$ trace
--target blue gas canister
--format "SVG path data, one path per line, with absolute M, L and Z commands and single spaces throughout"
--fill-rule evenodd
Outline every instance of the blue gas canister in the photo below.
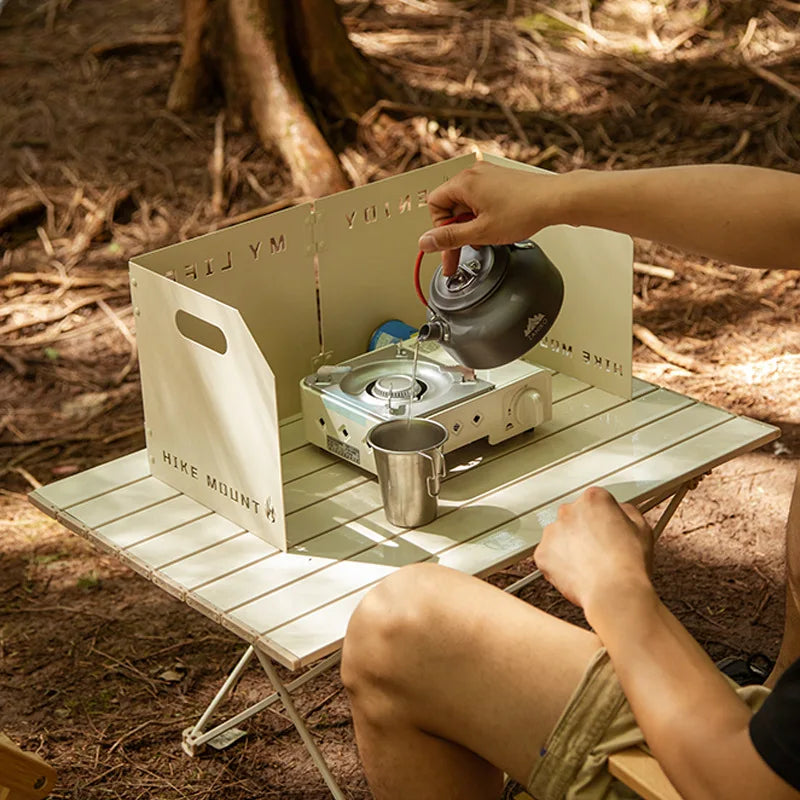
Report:
M 370 337 L 368 348 L 369 351 L 405 340 L 417 332 L 417 329 L 399 320 L 393 319 L 385 322 L 375 329 Z

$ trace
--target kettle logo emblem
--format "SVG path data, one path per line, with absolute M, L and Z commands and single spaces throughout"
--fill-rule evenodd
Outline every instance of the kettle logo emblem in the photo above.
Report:
M 539 313 L 529 318 L 524 332 L 525 338 L 532 339 L 547 321 L 545 315 Z

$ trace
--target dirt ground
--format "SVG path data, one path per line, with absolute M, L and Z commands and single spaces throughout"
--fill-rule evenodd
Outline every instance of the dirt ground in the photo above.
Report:
M 0 230 L 0 726 L 23 747 L 42 754 L 60 773 L 54 798 L 194 798 L 322 798 L 328 795 L 291 725 L 281 711 L 268 711 L 247 723 L 248 736 L 230 749 L 189 758 L 180 749 L 180 730 L 194 722 L 242 651 L 242 642 L 46 518 L 25 502 L 27 490 L 143 447 L 142 414 L 126 267 L 128 257 L 211 230 L 227 218 L 297 199 L 282 163 L 249 132 L 225 130 L 224 207 L 213 209 L 210 166 L 219 98 L 194 114 L 178 117 L 165 110 L 166 93 L 178 58 L 179 7 L 175 0 L 9 0 L 0 13 L 0 210 L 28 208 Z M 745 163 L 800 170 L 800 4 L 786 0 L 757 2 L 611 0 L 544 5 L 520 0 L 370 0 L 342 3 L 352 38 L 376 67 L 401 83 L 395 100 L 350 126 L 325 125 L 350 179 L 358 184 L 471 150 L 475 146 L 559 171 L 585 167 L 604 169 L 708 161 Z M 666 602 L 714 659 L 730 654 L 777 653 L 782 622 L 783 527 L 800 450 L 800 273 L 741 269 L 637 241 L 635 295 L 635 372 L 639 377 L 781 427 L 780 441 L 717 469 L 689 495 L 658 545 L 655 581 Z M 370 797 L 357 757 L 346 699 L 335 671 L 302 689 L 297 702 L 337 779 L 351 798 Z M 577 622 L 579 614 L 541 581 L 524 593 L 525 599 Z M 243 678 L 228 708 L 238 710 L 262 696 L 265 688 L 254 671 Z M 525 562 L 491 579 L 502 586 L 532 567 Z

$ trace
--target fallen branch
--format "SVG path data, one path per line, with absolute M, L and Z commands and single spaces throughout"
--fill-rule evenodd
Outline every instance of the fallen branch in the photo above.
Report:
M 683 604 L 693 613 L 705 621 L 719 628 L 725 629 L 724 625 L 718 622 L 707 615 L 701 612 L 686 600 L 682 600 Z
M 634 262 L 633 268 L 635 273 L 672 280 L 675 278 L 675 272 L 671 269 L 643 263 L 639 262 Z
M 718 159 L 716 161 L 724 163 L 731 161 L 741 154 L 750 142 L 751 136 L 749 129 L 741 132 L 741 133 L 736 143 L 733 148 Z
M 111 435 L 99 440 L 102 444 L 107 445 L 116 441 L 136 435 L 143 435 L 144 429 L 142 424 L 138 424 L 117 433 Z
M 676 352 L 663 342 L 654 334 L 648 329 L 640 324 L 633 323 L 633 335 L 643 344 L 663 359 L 668 362 L 692 372 L 699 373 L 704 371 L 704 367 L 697 361 L 693 358 Z
M 131 371 L 135 365 L 138 359 L 138 354 L 137 345 L 135 337 L 113 309 L 101 298 L 97 300 L 97 305 L 111 321 L 117 329 L 123 336 L 128 344 L 130 349 L 128 362 L 112 380 L 113 386 L 119 386 Z M 129 305 L 126 310 L 131 311 L 131 306 Z
M 601 46 L 606 46 L 610 44 L 609 40 L 589 25 L 575 19 L 562 12 L 540 3 L 535 3 L 534 6 L 540 12 L 583 34 L 589 40 Z
M 759 77 L 776 87 L 781 89 L 794 99 L 800 101 L 800 88 L 787 81 L 770 71 L 760 66 L 745 62 L 747 68 Z
M 116 209 L 119 204 L 129 198 L 131 191 L 131 187 L 115 187 L 106 192 L 100 202 L 96 205 L 84 198 L 83 203 L 91 206 L 86 216 L 84 229 L 75 238 L 68 252 L 73 264 L 91 245 L 92 241 L 100 235 L 106 226 L 112 221 Z
M 738 277 L 729 273 L 714 267 L 707 264 L 690 263 L 686 265 L 690 268 L 712 277 L 733 282 L 737 281 Z
M 273 212 L 279 210 L 308 202 L 310 198 L 306 197 L 300 197 L 298 198 L 283 198 L 269 205 L 257 208 L 226 219 L 217 221 L 208 225 L 200 227 L 197 231 L 198 234 L 207 233 L 232 226 Z
M 520 140 L 528 147 L 530 146 L 530 142 L 522 126 L 510 107 L 503 103 L 499 103 L 501 109 Z
M 0 348 L 0 358 L 10 365 L 16 374 L 20 377 L 25 377 L 29 374 L 29 370 L 22 359 L 12 355 Z
M 111 746 L 108 751 L 108 754 L 113 753 L 124 741 L 158 720 L 148 720 L 128 731 L 118 738 Z
M 462 118 L 491 121 L 508 121 L 507 114 L 502 111 L 483 109 L 452 107 L 441 107 L 384 100 L 379 100 L 359 118 L 359 127 L 368 128 L 374 123 L 375 119 L 381 111 L 393 111 L 409 114 L 418 114 L 437 119 Z M 532 120 L 538 122 L 544 122 L 560 126 L 580 148 L 584 146 L 582 139 L 575 129 L 561 117 L 557 115 L 537 110 L 514 110 L 514 115 L 519 119 Z
M 39 212 L 46 211 L 46 206 L 39 198 L 33 197 L 27 197 L 0 209 L 0 232 L 8 229 L 21 218 Z
M 51 329 L 42 333 L 3 342 L 3 347 L 26 347 L 51 344 L 57 341 L 61 343 L 67 340 L 110 328 L 113 324 L 111 320 L 105 319 L 83 323 L 70 330 L 64 331 L 63 329 L 69 320 L 63 319 Z
M 103 779 L 110 774 L 120 769 L 125 765 L 121 764 L 116 764 L 93 778 L 86 782 L 81 784 L 80 788 L 84 789 L 98 782 Z
M 0 287 L 5 287 L 20 284 L 40 283 L 67 287 L 67 289 L 103 286 L 112 289 L 122 288 L 128 284 L 128 278 L 127 274 L 111 277 L 85 277 L 67 276 L 38 273 L 28 273 L 12 272 L 0 279 Z
M 89 54 L 99 58 L 124 51 L 138 49 L 143 47 L 160 46 L 180 45 L 182 42 L 182 37 L 174 34 L 151 34 L 126 39 L 115 42 L 109 42 L 99 43 L 91 47 L 88 51 Z
M 27 469 L 21 466 L 17 466 L 10 469 L 25 479 L 34 490 L 37 490 L 42 487 L 42 483 L 37 480 Z
M 761 616 L 767 604 L 773 596 L 771 592 L 767 587 L 763 592 L 757 608 L 750 620 L 750 624 L 756 624 Z
M 224 212 L 224 184 L 223 180 L 224 158 L 224 148 L 225 138 L 224 129 L 225 111 L 220 111 L 216 118 L 215 125 L 215 136 L 213 152 L 210 163 L 210 168 L 212 183 L 211 209 L 213 214 L 220 215 Z
M 52 606 L 30 606 L 26 608 L 4 608 L 4 614 L 8 613 L 21 614 L 35 614 L 47 612 L 65 612 L 73 615 L 86 616 L 93 616 L 108 622 L 115 622 L 115 618 L 87 608 L 77 608 L 72 606 L 62 605 L 56 605 Z
M 456 117 L 483 120 L 507 120 L 507 116 L 501 111 L 496 111 L 468 108 L 439 107 L 385 100 L 380 100 L 359 119 L 361 125 L 369 125 L 381 111 L 395 111 L 404 113 L 419 114 L 431 117 L 443 118 Z
M 263 201 L 270 201 L 270 196 L 266 190 L 261 185 L 251 170 L 242 164 L 242 168 L 247 182 L 251 188 Z
M 0 329 L 0 337 L 26 328 L 41 324 L 48 324 L 59 321 L 70 315 L 75 311 L 85 306 L 94 304 L 101 299 L 107 299 L 113 295 L 106 294 L 104 295 L 95 295 L 72 302 L 64 309 L 55 312 L 43 318 L 30 320 L 5 326 Z

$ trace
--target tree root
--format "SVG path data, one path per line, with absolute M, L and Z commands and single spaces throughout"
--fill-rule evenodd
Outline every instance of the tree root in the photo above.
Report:
M 339 160 L 315 122 L 304 97 L 309 93 L 334 115 L 356 121 L 377 101 L 374 76 L 362 55 L 351 45 L 334 0 L 303 0 L 289 4 L 276 0 L 183 0 L 183 52 L 169 92 L 167 106 L 170 111 L 186 111 L 196 106 L 212 76 L 216 75 L 225 92 L 227 127 L 238 127 L 243 116 L 248 116 L 265 147 L 277 146 L 288 167 L 295 184 L 303 195 L 315 197 L 346 189 L 349 185 Z

